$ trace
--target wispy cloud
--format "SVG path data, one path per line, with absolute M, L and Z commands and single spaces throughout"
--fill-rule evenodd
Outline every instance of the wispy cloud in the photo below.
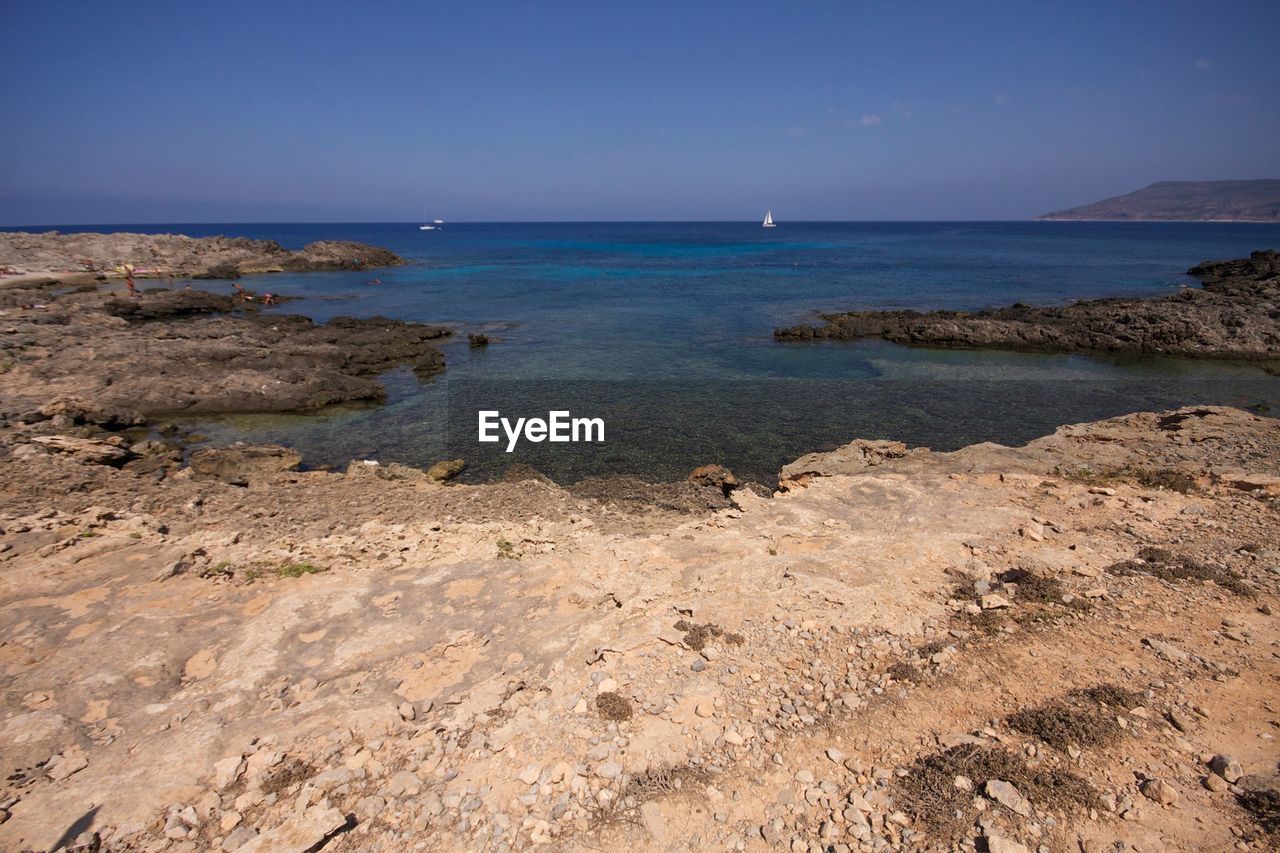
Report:
M 883 120 L 881 116 L 877 114 L 863 114 L 860 120 L 860 124 L 865 127 L 877 126 L 881 124 Z
M 797 125 L 788 129 L 787 134 L 792 139 L 803 137 L 807 132 L 807 128 Z
M 994 102 L 999 105 L 1005 105 L 1009 103 L 1011 97 L 1006 93 L 999 93 L 994 96 Z
M 1213 67 L 1213 62 L 1210 60 L 1201 58 L 1195 63 L 1195 67 L 1201 72 L 1205 72 L 1209 70 Z

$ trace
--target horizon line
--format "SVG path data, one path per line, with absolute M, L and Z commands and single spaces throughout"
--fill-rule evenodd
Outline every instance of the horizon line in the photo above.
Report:
M 1197 219 L 1164 220 L 1160 219 L 1053 219 L 1042 216 L 1008 219 L 783 219 L 780 224 L 978 224 L 1049 222 L 1056 223 L 1113 223 L 1146 224 L 1161 223 L 1238 224 L 1275 225 L 1276 221 L 1253 220 Z M 73 228 L 100 227 L 120 228 L 143 226 L 169 226 L 192 225 L 200 226 L 289 225 L 398 225 L 415 226 L 422 223 L 418 220 L 281 220 L 188 220 L 115 222 L 43 223 L 0 223 L 0 229 Z M 656 224 L 758 224 L 759 219 L 573 219 L 447 220 L 442 225 L 545 225 Z

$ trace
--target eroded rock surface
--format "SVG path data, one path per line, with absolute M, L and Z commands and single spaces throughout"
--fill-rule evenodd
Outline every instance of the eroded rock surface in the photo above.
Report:
M 1238 410 L 1205 407 L 1074 425 L 1020 448 L 978 445 L 948 454 L 862 444 L 803 464 L 804 482 L 769 500 L 718 475 L 680 486 L 718 495 L 722 508 L 685 514 L 650 505 L 646 512 L 534 479 L 485 486 L 443 485 L 424 475 L 269 471 L 238 487 L 178 468 L 162 479 L 30 442 L 32 424 L 0 431 L 0 770 L 0 848 L 49 850 L 69 833 L 87 849 L 132 850 L 676 849 L 1073 849 L 1269 847 L 1253 792 L 1234 782 L 1274 771 L 1280 499 L 1262 475 L 1280 469 L 1280 423 Z M 1061 709 L 1014 728 L 1008 717 L 1027 708 Z
M 302 460 L 301 454 L 289 448 L 271 445 L 234 445 L 226 448 L 206 448 L 192 452 L 189 461 L 190 469 L 195 475 L 211 477 L 236 485 L 247 485 L 251 478 L 261 478 L 284 472 L 297 470 Z
M 444 370 L 444 356 L 433 343 L 452 334 L 449 329 L 382 318 L 335 318 L 321 325 L 301 316 L 266 314 L 217 294 L 183 290 L 150 292 L 130 300 L 113 292 L 82 289 L 69 292 L 47 285 L 0 290 L 0 296 L 21 297 L 0 310 L 0 412 L 32 419 L 31 411 L 54 417 L 58 406 L 80 422 L 133 420 L 164 413 L 219 413 L 307 411 L 336 403 L 383 400 L 386 391 L 374 375 L 398 365 L 407 365 L 423 376 Z

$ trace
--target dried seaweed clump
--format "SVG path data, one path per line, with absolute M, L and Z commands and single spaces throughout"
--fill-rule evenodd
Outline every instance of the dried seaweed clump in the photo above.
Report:
M 897 662 L 888 668 L 886 672 L 894 681 L 902 683 L 918 684 L 922 679 L 922 674 L 919 668 L 912 664 L 907 662 Z
M 1267 834 L 1280 839 L 1280 790 L 1274 787 L 1262 788 L 1245 790 L 1237 798 L 1241 806 Z
M 1114 716 L 1103 712 L 1098 707 L 1056 700 L 1033 708 L 1024 709 L 1008 716 L 1005 720 L 1013 730 L 1035 737 L 1056 748 L 1064 751 L 1072 746 L 1083 748 L 1103 745 L 1111 742 L 1117 738 L 1121 730 Z
M 1121 709 L 1126 711 L 1144 704 L 1144 699 L 1143 695 L 1133 690 L 1108 683 L 1086 688 L 1080 688 L 1070 692 L 1070 696 L 1095 702 L 1099 704 Z
M 633 776 L 629 779 L 622 798 L 628 805 L 637 805 L 649 800 L 673 794 L 682 790 L 686 783 L 705 783 L 709 778 L 708 772 L 704 769 L 689 765 L 675 766 L 668 765 L 650 768 Z
M 1062 604 L 1064 592 L 1061 582 L 1055 578 L 1047 577 L 1022 569 L 1013 569 L 1002 573 L 999 577 L 1002 584 L 1016 584 L 1018 600 L 1028 602 Z
M 633 715 L 633 709 L 630 700 L 616 692 L 607 691 L 596 695 L 596 706 L 602 717 L 608 720 L 617 721 L 629 720 Z
M 982 791 L 987 781 L 1000 780 L 1011 783 L 1026 797 L 1039 807 L 1061 811 L 1072 806 L 1095 808 L 1098 801 L 1094 790 L 1085 780 L 1066 771 L 1029 767 L 1021 757 L 1001 748 L 964 744 L 918 758 L 893 785 L 894 804 L 944 842 L 954 842 L 964 834 L 975 818 L 974 791 Z M 957 777 L 964 777 L 972 783 L 970 791 L 955 784 Z
M 693 623 L 682 619 L 673 626 L 676 630 L 686 632 L 683 641 L 691 650 L 700 651 L 705 647 L 709 639 L 718 638 L 731 645 L 741 645 L 745 639 L 739 634 L 727 632 L 712 623 Z
M 1125 467 L 1097 470 L 1083 467 L 1075 469 L 1057 469 L 1056 473 L 1067 481 L 1089 486 L 1108 486 L 1124 481 L 1130 481 L 1143 488 L 1174 491 L 1186 494 L 1195 491 L 1198 485 L 1194 476 L 1177 470 L 1165 468 L 1143 468 Z
M 1232 592 L 1245 597 L 1253 597 L 1255 593 L 1244 581 L 1241 575 L 1229 569 L 1207 566 L 1187 556 L 1176 555 L 1166 549 L 1155 547 L 1145 547 L 1138 552 L 1135 559 L 1117 562 L 1107 567 L 1106 571 L 1111 574 L 1123 576 L 1146 575 L 1173 583 L 1191 580 L 1196 581 L 1210 581 Z

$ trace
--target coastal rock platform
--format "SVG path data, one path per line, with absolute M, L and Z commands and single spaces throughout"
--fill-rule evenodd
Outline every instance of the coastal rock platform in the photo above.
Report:
M 116 421 L 121 410 L 142 417 L 169 414 L 309 411 L 331 404 L 385 399 L 385 391 L 375 374 L 398 365 L 408 365 L 423 376 L 444 370 L 444 356 L 434 344 L 453 334 L 448 328 L 381 318 L 335 318 L 321 325 L 301 316 L 262 312 L 257 304 L 195 290 L 156 290 L 130 300 L 112 289 L 87 286 L 69 289 L 53 284 L 28 283 L 0 289 L 0 412 L 33 421 L 41 410 L 75 401 L 79 422 Z
M 287 458 L 234 483 L 194 473 L 173 456 L 143 472 L 101 446 L 49 440 L 49 422 L 0 430 L 0 751 L 0 847 L 7 849 L 206 850 L 745 849 L 1039 849 L 1265 849 L 1275 783 L 1280 582 L 1280 421 L 1234 409 L 1202 407 L 1068 426 L 1020 448 L 981 444 L 947 454 L 862 441 L 797 466 L 788 492 L 766 497 L 717 475 L 730 504 L 714 512 L 626 508 L 531 477 L 487 486 L 452 485 L 363 463 L 345 474 L 295 471 Z
M 81 278 L 123 275 L 125 265 L 133 266 L 136 278 L 179 277 L 234 279 L 244 275 L 286 271 L 355 270 L 398 265 L 405 261 L 387 249 L 349 241 L 316 241 L 295 252 L 274 241 L 229 237 L 194 238 L 177 234 L 100 233 L 0 232 L 0 284 L 7 278 L 37 278 L 51 276 L 66 278 L 68 274 L 79 274 Z
M 1204 358 L 1280 360 L 1280 258 L 1274 250 L 1254 252 L 1248 259 L 1201 263 L 1187 272 L 1203 279 L 1203 288 L 1187 288 L 1163 297 L 1098 299 L 1051 307 L 1012 306 L 975 312 L 860 311 L 824 314 L 822 325 L 805 324 L 776 329 L 773 336 L 780 341 L 842 340 L 877 338 L 914 346 L 1054 352 L 1097 352 L 1171 355 Z

